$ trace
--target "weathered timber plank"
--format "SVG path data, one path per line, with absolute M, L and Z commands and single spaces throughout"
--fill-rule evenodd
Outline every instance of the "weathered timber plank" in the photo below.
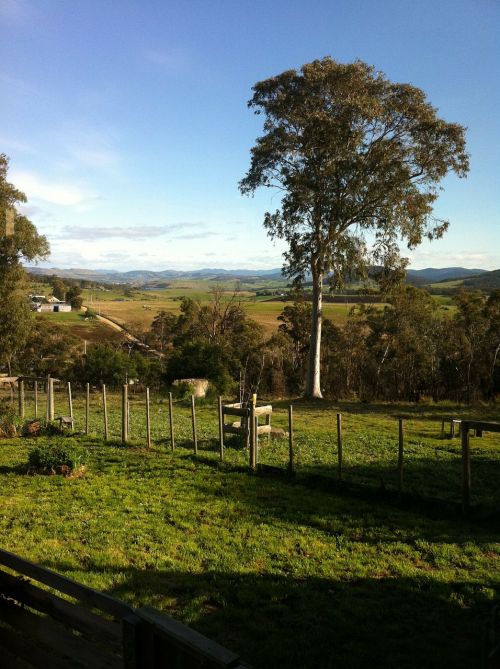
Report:
M 20 557 L 3 549 L 0 549 L 0 563 L 16 571 L 58 590 L 75 598 L 91 607 L 95 607 L 116 617 L 121 618 L 134 612 L 132 608 L 126 604 L 107 595 L 80 584 L 75 581 Z
M 490 422 L 467 420 L 462 420 L 462 426 L 466 426 L 470 429 L 483 430 L 489 432 L 500 432 L 500 423 L 496 422 Z
M 232 408 L 234 407 L 223 406 L 223 414 L 225 415 L 244 416 L 248 416 L 249 412 L 247 408 Z
M 103 618 L 77 605 L 62 599 L 54 594 L 35 586 L 26 580 L 18 578 L 0 570 L 0 593 L 41 612 L 46 613 L 66 626 L 71 627 L 104 643 L 112 645 L 119 649 L 121 645 L 121 632 L 118 624 Z
M 272 414 L 272 405 L 264 405 L 266 406 L 255 407 L 254 411 L 254 415 L 257 416 L 263 415 Z
M 33 669 L 33 665 L 28 663 L 27 661 L 15 655 L 4 647 L 0 645 L 0 656 L 2 664 L 0 665 L 5 669 Z
M 38 669 L 68 669 L 68 663 L 54 655 L 49 651 L 38 646 L 27 638 L 23 637 L 4 627 L 0 627 L 0 647 L 5 647 L 16 657 L 26 661 L 29 666 Z
M 197 655 L 212 663 L 214 667 L 219 667 L 222 669 L 229 669 L 239 664 L 240 660 L 238 655 L 179 622 L 165 615 L 158 612 L 150 607 L 143 607 L 136 612 L 144 620 L 154 626 L 156 635 L 165 638 L 192 655 Z
M 77 659 L 81 666 L 90 669 L 120 669 L 123 665 L 121 658 L 106 653 L 101 647 L 97 648 L 81 637 L 75 635 L 68 631 L 61 625 L 48 617 L 35 614 L 10 601 L 0 599 L 0 618 L 16 630 L 25 634 L 30 638 L 34 638 L 54 649 L 54 653 L 72 660 Z

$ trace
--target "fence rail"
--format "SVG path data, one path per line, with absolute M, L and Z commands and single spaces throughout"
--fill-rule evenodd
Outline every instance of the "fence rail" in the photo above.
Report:
M 110 596 L 81 584 L 0 548 L 0 649 L 7 666 L 19 666 L 18 659 L 24 662 L 23 666 L 38 669 L 77 667 L 81 669 L 157 669 L 161 667 L 221 669 L 245 668 L 238 655 L 179 622 L 149 607 L 136 609 Z M 65 599 L 64 595 L 72 597 L 76 602 Z

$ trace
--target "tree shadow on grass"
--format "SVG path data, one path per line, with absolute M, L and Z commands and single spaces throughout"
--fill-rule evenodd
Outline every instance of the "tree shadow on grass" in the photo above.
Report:
M 449 419 L 453 417 L 495 421 L 499 421 L 499 409 L 498 404 L 478 405 L 467 405 L 450 403 L 441 405 L 424 404 L 405 402 L 384 402 L 378 401 L 367 403 L 356 401 L 341 400 L 337 401 L 332 400 L 310 401 L 300 398 L 282 401 L 272 401 L 273 408 L 285 410 L 292 403 L 298 414 L 302 410 L 321 412 L 331 412 L 335 411 L 358 415 L 378 414 L 379 415 L 407 417 L 411 419 L 420 419 L 426 421 L 438 421 Z
M 464 544 L 470 542 L 485 543 L 499 541 L 500 535 L 498 522 L 499 514 L 498 509 L 494 504 L 478 506 L 469 517 L 463 517 L 461 503 L 410 492 L 399 494 L 396 490 L 380 489 L 377 485 L 381 471 L 377 465 L 371 473 L 374 485 L 367 484 L 363 478 L 361 482 L 337 481 L 335 468 L 325 472 L 324 466 L 289 478 L 284 467 L 279 477 L 275 473 L 250 475 L 247 468 L 223 463 L 226 475 L 236 477 L 223 490 L 215 493 L 213 484 L 209 479 L 196 482 L 196 486 L 206 499 L 223 495 L 242 504 L 262 522 L 273 522 L 277 520 L 295 525 L 308 525 L 330 533 L 336 533 L 336 518 L 349 518 L 352 525 L 364 528 L 363 541 L 378 543 L 381 537 L 376 535 L 370 540 L 370 525 L 386 526 L 396 541 L 402 540 L 401 529 L 406 533 L 411 541 L 418 539 L 437 539 L 441 542 Z M 489 474 L 497 482 L 500 478 L 500 462 L 495 461 L 495 467 L 490 467 Z M 206 464 L 219 469 L 221 462 L 207 460 Z M 362 474 L 366 476 L 368 467 L 363 465 Z M 430 461 L 426 465 L 433 468 L 434 463 Z
M 481 665 L 483 630 L 491 605 L 491 594 L 499 589 L 498 579 L 479 585 L 465 582 L 445 583 L 424 575 L 416 578 L 392 578 L 388 573 L 379 577 L 343 581 L 316 577 L 296 578 L 292 575 L 210 571 L 194 574 L 177 571 L 144 571 L 136 569 L 116 569 L 116 584 L 106 592 L 137 607 L 149 604 L 187 624 L 239 654 L 255 668 L 341 668 L 350 669 L 370 667 L 413 669 L 450 667 L 468 669 Z M 55 564 L 53 568 L 64 571 L 64 566 Z

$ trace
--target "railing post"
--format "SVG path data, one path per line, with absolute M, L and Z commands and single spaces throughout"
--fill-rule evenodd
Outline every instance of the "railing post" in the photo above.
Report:
M 288 420 L 289 442 L 289 464 L 288 468 L 289 470 L 289 474 L 293 474 L 294 470 L 294 465 L 293 458 L 294 460 L 293 445 L 293 406 L 289 404 L 288 411 Z
M 140 642 L 139 631 L 143 621 L 137 616 L 133 614 L 122 618 L 122 639 L 123 669 L 140 669 L 141 665 L 140 659 Z

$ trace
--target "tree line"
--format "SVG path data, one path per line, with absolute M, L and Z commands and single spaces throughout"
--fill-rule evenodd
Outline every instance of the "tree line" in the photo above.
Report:
M 214 289 L 208 305 L 185 297 L 181 302 L 179 314 L 161 310 L 155 317 L 149 330 L 138 334 L 144 343 L 160 352 L 162 357 L 149 357 L 125 340 L 119 344 L 91 343 L 84 352 L 81 339 L 63 327 L 36 316 L 32 321 L 29 332 L 12 354 L 10 361 L 14 372 L 37 376 L 53 376 L 78 383 L 105 384 L 117 388 L 128 380 L 166 391 L 175 379 L 207 378 L 215 392 L 247 398 L 255 392 L 273 397 L 297 396 L 305 393 L 312 312 L 311 303 L 300 297 L 284 306 L 277 331 L 267 338 L 261 326 L 248 317 L 236 293 L 229 297 L 220 289 Z M 492 400 L 500 393 L 500 290 L 494 291 L 488 296 L 478 291 L 462 291 L 454 299 L 453 307 L 443 307 L 425 290 L 410 286 L 402 286 L 389 293 L 385 307 L 355 304 L 341 326 L 324 317 L 321 353 L 322 394 L 333 399 L 408 401 L 452 399 L 461 402 Z

